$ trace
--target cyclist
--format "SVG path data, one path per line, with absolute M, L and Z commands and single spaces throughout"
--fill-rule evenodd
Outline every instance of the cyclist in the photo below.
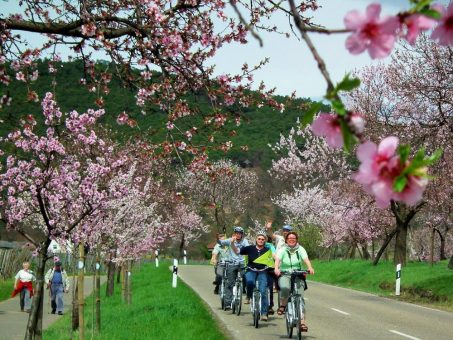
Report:
M 273 233 L 272 230 L 272 221 L 268 221 L 266 224 L 266 229 L 269 237 L 271 237 L 274 242 L 276 249 L 277 253 L 285 244 L 285 239 L 288 232 L 292 231 L 292 227 L 289 225 L 284 225 L 281 229 L 280 234 L 278 233 Z
M 222 277 L 222 275 L 219 275 L 218 270 L 217 272 L 219 262 L 227 261 L 229 257 L 228 254 L 228 247 L 226 246 L 221 246 L 220 244 L 216 244 L 212 252 L 212 256 L 210 262 L 213 266 L 214 264 L 215 279 L 213 283 L 215 286 L 214 290 L 214 294 L 219 294 L 219 287 L 221 283 Z M 219 234 L 218 237 L 221 241 L 225 239 L 225 234 Z
M 314 274 L 314 270 L 309 259 L 306 251 L 298 242 L 298 237 L 297 233 L 292 231 L 287 233 L 285 240 L 286 242 L 284 246 L 277 252 L 275 264 L 275 275 L 280 276 L 279 283 L 281 296 L 280 307 L 277 312 L 278 315 L 282 315 L 285 311 L 290 289 L 290 275 L 284 275 L 284 273 L 302 269 L 302 262 L 304 262 L 310 274 Z M 303 297 L 305 285 L 302 279 L 298 279 L 296 282 L 297 287 L 297 291 L 302 297 L 302 309 L 305 310 Z M 308 329 L 303 319 L 300 326 L 302 331 L 306 332 Z
M 263 233 L 259 232 L 256 237 L 256 244 L 247 246 L 240 249 L 237 249 L 233 243 L 232 247 L 235 252 L 244 255 L 248 255 L 248 262 L 245 276 L 246 278 L 247 296 L 244 303 L 249 305 L 252 295 L 256 280 L 258 280 L 258 284 L 261 297 L 261 320 L 266 321 L 268 320 L 268 273 L 267 271 L 268 265 L 259 262 L 265 262 L 268 258 L 272 258 L 271 249 L 265 245 L 268 237 Z
M 229 248 L 228 254 L 230 263 L 230 266 L 228 266 L 226 274 L 225 291 L 225 310 L 231 309 L 231 304 L 233 296 L 233 287 L 235 283 L 238 273 L 244 266 L 245 261 L 244 256 L 233 250 L 233 246 L 237 250 L 249 245 L 249 243 L 244 237 L 244 230 L 241 226 L 236 226 L 233 230 L 233 236 L 229 239 L 222 240 L 218 239 L 217 243 L 222 246 L 228 246 Z

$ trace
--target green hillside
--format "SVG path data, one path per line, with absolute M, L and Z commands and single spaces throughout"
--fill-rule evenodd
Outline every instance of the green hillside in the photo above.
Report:
M 217 142 L 232 141 L 233 147 L 226 156 L 223 152 L 215 151 L 210 154 L 211 158 L 226 157 L 240 163 L 269 168 L 273 154 L 267 144 L 276 142 L 279 138 L 280 133 L 286 133 L 294 125 L 297 118 L 303 115 L 303 110 L 293 108 L 305 106 L 310 100 L 299 99 L 291 102 L 293 104 L 283 114 L 269 107 L 241 109 L 241 124 L 238 128 L 232 121 L 219 131 L 200 129 L 198 140 L 202 140 L 208 135 L 214 135 Z M 115 131 L 115 138 L 121 142 L 138 135 L 154 143 L 160 142 L 167 138 L 166 115 L 155 107 L 147 107 L 145 116 L 135 104 L 135 91 L 123 86 L 118 79 L 113 78 L 109 85 L 110 92 L 103 95 L 106 113 L 101 122 Z M 46 92 L 55 90 L 57 102 L 63 112 L 76 111 L 83 112 L 90 108 L 96 109 L 96 95 L 80 84 L 80 80 L 83 76 L 83 67 L 82 62 L 60 63 L 57 74 L 49 74 L 47 62 L 44 61 L 38 65 L 39 79 L 32 85 L 41 100 Z M 21 83 L 14 81 L 7 88 L 3 88 L 13 99 L 10 106 L 5 106 L 0 112 L 0 118 L 4 123 L 0 125 L 0 136 L 4 136 L 9 132 L 20 125 L 20 120 L 31 114 L 40 122 L 41 112 L 40 102 L 27 102 L 27 88 Z M 211 110 L 207 98 L 202 94 L 186 98 L 190 106 L 195 107 L 204 115 L 209 114 Z M 116 117 L 124 110 L 139 123 L 137 127 L 121 126 L 116 123 Z M 185 118 L 181 123 L 183 128 L 189 128 L 193 126 L 201 126 L 202 116 Z M 275 97 L 278 102 L 287 102 L 289 98 L 281 97 Z M 247 151 L 242 150 L 240 146 L 249 146 Z M 196 136 L 193 142 L 197 142 Z

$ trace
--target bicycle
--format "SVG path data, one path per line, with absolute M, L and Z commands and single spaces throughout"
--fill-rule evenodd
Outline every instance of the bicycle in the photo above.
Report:
M 255 285 L 253 291 L 252 298 L 250 303 L 251 311 L 253 319 L 253 324 L 255 328 L 259 328 L 259 321 L 261 317 L 261 312 L 262 298 L 260 293 L 259 286 L 258 276 L 257 274 L 255 281 Z M 265 272 L 267 269 L 267 267 L 261 270 L 253 269 L 249 267 L 249 269 L 255 272 Z M 266 284 L 266 290 L 269 295 L 269 292 Z
M 217 269 L 216 270 L 218 274 L 222 276 L 221 285 L 220 283 L 219 290 L 219 296 L 221 303 L 221 309 L 225 310 L 226 309 L 225 298 L 225 287 L 226 279 L 227 269 L 230 264 L 228 261 L 222 261 L 217 265 Z
M 232 313 L 233 314 L 240 315 L 242 306 L 243 284 L 243 280 L 242 278 L 244 267 L 242 267 L 238 269 L 237 275 L 235 283 L 233 287 L 233 297 L 231 305 Z
M 304 311 L 302 306 L 304 305 L 304 300 L 301 295 L 297 293 L 297 279 L 303 280 L 304 285 L 306 285 L 305 278 L 310 271 L 302 270 L 295 271 L 282 273 L 282 275 L 291 275 L 290 284 L 290 291 L 285 314 L 287 332 L 288 338 L 292 338 L 293 332 L 293 328 L 297 326 L 297 337 L 299 340 L 302 339 L 302 334 L 301 321 L 304 320 Z

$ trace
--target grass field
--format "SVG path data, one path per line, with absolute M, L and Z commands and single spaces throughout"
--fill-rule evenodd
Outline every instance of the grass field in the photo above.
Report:
M 405 301 L 416 303 L 453 311 L 453 271 L 447 268 L 448 261 L 442 261 L 431 266 L 430 264 L 421 262 L 409 262 L 406 267 L 403 267 L 401 274 L 401 295 L 396 297 L 395 292 L 396 270 L 392 262 L 383 262 L 374 267 L 370 262 L 360 260 L 326 261 L 316 260 L 312 262 L 315 269 L 315 275 L 309 277 L 310 280 L 317 281 L 368 292 L 383 296 L 392 297 Z
M 142 266 L 132 274 L 133 279 L 132 286 L 132 305 L 127 305 L 121 302 L 121 292 L 119 284 L 115 288 L 115 295 L 110 298 L 104 298 L 105 292 L 105 285 L 102 286 L 101 331 L 99 335 L 94 334 L 94 339 L 207 339 L 219 340 L 226 339 L 206 306 L 190 288 L 179 280 L 177 289 L 171 287 L 172 272 L 168 269 L 169 264 L 161 263 L 160 267 L 156 268 L 148 264 Z M 77 339 L 77 333 L 71 333 L 71 313 L 67 313 L 44 333 L 43 339 L 67 339 L 72 338 Z M 85 316 L 86 329 L 85 338 L 91 338 L 93 319 L 92 307 L 93 303 L 92 297 L 86 300 Z

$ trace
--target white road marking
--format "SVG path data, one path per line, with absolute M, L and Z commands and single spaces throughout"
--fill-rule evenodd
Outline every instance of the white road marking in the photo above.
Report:
M 351 315 L 348 313 L 335 308 L 330 308 L 333 310 L 339 313 L 346 315 Z
M 388 330 L 391 332 L 402 336 L 413 340 L 422 340 L 420 339 L 415 337 L 399 332 L 395 330 Z

